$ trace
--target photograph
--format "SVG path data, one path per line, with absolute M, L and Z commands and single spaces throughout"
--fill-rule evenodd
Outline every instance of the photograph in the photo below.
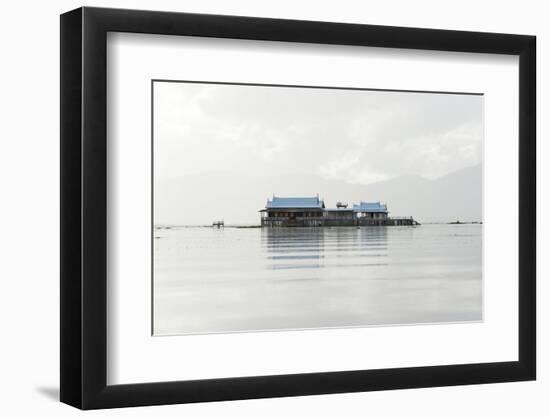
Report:
M 152 336 L 342 328 L 353 327 L 483 322 L 483 175 L 484 95 L 473 92 L 406 91 L 335 87 L 227 83 L 191 80 L 152 80 Z
M 48 104 L 32 118 L 26 110 L 14 126 L 23 152 L 12 152 L 9 181 L 28 172 L 29 186 L 15 186 L 21 196 L 9 203 L 25 216 L 5 218 L 18 229 L 5 235 L 10 246 L 23 248 L 10 277 L 17 277 L 23 264 L 33 266 L 36 286 L 24 278 L 7 311 L 29 320 L 8 320 L 17 346 L 45 346 L 30 367 L 15 366 L 6 380 L 34 386 L 35 392 L 12 395 L 10 407 L 64 403 L 65 411 L 131 408 L 137 413 L 214 410 L 213 415 L 265 414 L 266 404 L 272 414 L 333 414 L 347 409 L 401 416 L 415 410 L 428 417 L 452 403 L 456 415 L 507 413 L 537 415 L 549 386 L 541 385 L 537 346 L 541 340 L 537 283 L 540 232 L 540 153 L 537 148 L 539 86 L 540 36 L 550 32 L 542 17 L 524 5 L 494 15 L 494 7 L 458 8 L 451 13 L 426 13 L 416 3 L 409 13 L 395 13 L 407 7 L 381 7 L 302 6 L 294 2 L 288 10 L 259 10 L 234 5 L 161 9 L 64 5 L 55 35 L 47 11 L 32 21 L 42 34 L 23 32 L 30 46 L 13 45 L 20 61 L 36 73 L 36 44 L 54 42 L 59 51 L 44 55 L 58 60 L 44 67 L 57 81 L 32 84 L 44 93 L 32 95 Z M 35 209 L 48 187 L 38 186 L 47 170 L 26 169 L 40 164 L 57 169 L 58 190 L 49 192 L 59 233 L 37 233 L 44 210 Z M 43 134 L 29 134 L 49 126 L 59 128 L 59 143 L 50 153 L 32 151 L 28 137 L 49 148 Z M 58 257 L 50 244 L 36 244 L 38 257 L 29 255 L 28 237 L 59 240 Z M 42 276 L 48 261 L 59 270 L 57 286 Z M 14 106 L 30 101 L 15 81 Z M 32 308 L 22 308 L 21 297 L 29 294 Z

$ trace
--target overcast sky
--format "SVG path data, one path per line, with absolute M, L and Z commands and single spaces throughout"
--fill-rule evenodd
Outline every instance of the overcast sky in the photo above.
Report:
M 154 141 L 156 181 L 196 174 L 230 172 L 263 175 L 306 173 L 357 184 L 367 184 L 404 175 L 419 175 L 431 179 L 480 163 L 482 158 L 483 116 L 483 96 L 469 95 L 320 89 L 154 82 Z

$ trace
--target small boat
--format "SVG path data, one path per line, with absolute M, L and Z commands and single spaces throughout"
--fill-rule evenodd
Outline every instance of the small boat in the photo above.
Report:
M 222 220 L 218 220 L 220 221 L 216 221 L 212 223 L 212 226 L 214 227 L 221 228 L 219 227 L 224 227 L 224 221 Z

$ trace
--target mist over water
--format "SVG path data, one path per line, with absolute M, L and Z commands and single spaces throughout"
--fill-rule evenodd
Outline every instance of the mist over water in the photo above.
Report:
M 173 227 L 169 229 L 156 229 L 154 243 L 153 315 L 155 335 L 318 328 L 335 327 L 477 321 L 482 320 L 482 224 L 462 225 L 424 225 L 419 227 L 266 228 L 243 228 Z

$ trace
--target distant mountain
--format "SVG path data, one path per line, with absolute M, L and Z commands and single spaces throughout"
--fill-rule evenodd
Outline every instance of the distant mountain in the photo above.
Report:
M 351 205 L 360 201 L 379 201 L 386 202 L 392 216 L 412 216 L 421 222 L 482 221 L 482 166 L 478 165 L 431 180 L 418 176 L 403 176 L 367 185 L 352 184 L 335 180 L 329 180 L 313 175 L 293 174 L 274 177 L 228 173 L 214 173 L 184 177 L 155 183 L 155 224 L 180 224 L 185 225 L 208 224 L 215 220 L 224 219 L 227 224 L 259 224 L 259 210 L 265 206 L 266 200 L 274 194 L 278 196 L 312 196 L 318 193 L 324 198 L 327 206 L 333 207 L 337 201 L 346 202 Z
M 365 190 L 368 194 L 388 203 L 388 207 L 392 215 L 411 215 L 421 222 L 443 222 L 459 220 L 464 221 L 482 221 L 482 169 L 480 164 L 469 168 L 454 172 L 434 180 L 430 180 L 419 177 L 399 177 L 394 179 L 365 186 Z

